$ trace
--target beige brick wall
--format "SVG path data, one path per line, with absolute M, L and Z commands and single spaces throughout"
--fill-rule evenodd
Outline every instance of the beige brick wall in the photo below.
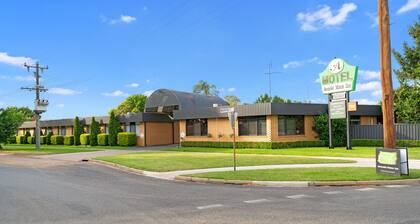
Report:
M 149 146 L 158 145 L 162 145 L 173 144 L 173 134 L 172 123 L 154 122 L 146 122 L 146 145 Z
M 371 116 L 361 116 L 360 119 L 360 124 L 363 125 L 368 125 L 377 124 L 377 117 Z

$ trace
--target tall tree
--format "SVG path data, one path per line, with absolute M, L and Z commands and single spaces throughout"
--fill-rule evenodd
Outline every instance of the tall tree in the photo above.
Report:
M 18 129 L 27 118 L 27 114 L 23 113 L 25 112 L 20 109 L 22 108 L 13 107 L 9 107 L 5 109 L 1 108 L 0 111 L 0 149 L 2 148 L 1 144 L 5 144 L 16 134 Z
M 116 146 L 117 144 L 117 140 L 118 134 L 120 130 L 120 123 L 115 114 L 112 110 L 110 113 L 109 124 L 109 135 L 108 139 L 110 147 L 111 146 Z
M 201 80 L 198 83 L 193 86 L 193 92 L 198 94 L 202 94 L 206 96 L 212 96 L 210 95 L 217 96 L 219 93 L 215 85 L 213 84 L 208 83 L 207 81 Z
M 255 103 L 270 103 L 272 99 L 267 93 L 265 93 L 261 95 L 256 99 Z
M 230 106 L 234 106 L 238 105 L 241 101 L 240 101 L 239 97 L 232 95 L 228 95 L 224 97 L 225 101 L 227 101 Z
M 100 129 L 99 124 L 95 119 L 96 118 L 92 117 L 90 129 L 90 145 L 93 146 L 97 146 L 98 144 L 98 134 L 100 133 Z
M 403 45 L 403 53 L 400 53 L 393 49 L 393 53 L 401 68 L 394 70 L 400 85 L 399 88 L 395 91 L 394 98 L 395 113 L 398 121 L 412 123 L 420 123 L 420 16 L 417 21 L 413 26 L 409 28 L 409 34 L 413 39 L 414 46 L 410 47 L 408 43 L 404 42 Z
M 80 122 L 79 117 L 76 116 L 74 120 L 73 130 L 74 140 L 74 145 L 80 145 L 80 136 L 83 132 L 83 128 Z
M 131 112 L 137 113 L 139 112 L 143 112 L 144 110 L 145 104 L 147 100 L 147 96 L 146 96 L 142 94 L 133 94 L 135 95 L 128 96 L 117 108 L 113 109 L 116 115 L 122 115 Z
M 286 101 L 286 100 L 278 96 L 274 96 L 271 101 L 274 103 L 285 103 Z

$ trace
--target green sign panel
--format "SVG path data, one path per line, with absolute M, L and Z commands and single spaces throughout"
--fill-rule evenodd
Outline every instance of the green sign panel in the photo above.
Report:
M 354 91 L 356 87 L 357 75 L 358 67 L 351 65 L 347 63 L 342 59 L 337 58 L 331 61 L 328 66 L 319 76 L 322 89 L 322 92 L 325 94 L 340 92 Z

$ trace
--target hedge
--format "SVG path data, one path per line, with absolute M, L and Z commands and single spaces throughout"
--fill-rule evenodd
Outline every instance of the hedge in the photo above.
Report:
M 31 136 L 27 137 L 27 144 L 35 144 L 36 138 L 34 136 Z
M 102 146 L 106 146 L 108 145 L 108 141 L 109 135 L 107 134 L 98 134 L 97 138 L 98 144 L 98 145 Z
M 81 134 L 80 137 L 80 141 L 81 145 L 89 145 L 90 143 L 90 134 Z
M 27 137 L 23 135 L 24 136 L 16 136 L 16 143 L 19 144 L 26 144 L 27 142 Z
M 64 145 L 73 145 L 74 143 L 74 136 L 72 135 L 66 135 L 68 136 L 64 136 Z
M 236 148 L 245 148 L 268 149 L 280 149 L 286 148 L 309 147 L 322 147 L 327 145 L 324 141 L 297 141 L 295 142 L 236 142 Z M 232 148 L 234 143 L 230 142 L 221 142 L 199 141 L 185 141 L 181 143 L 183 147 L 198 147 L 221 148 Z
M 373 139 L 353 139 L 352 142 L 352 146 L 360 146 L 379 147 L 383 147 L 383 140 Z M 397 140 L 397 146 L 400 147 L 420 147 L 420 140 Z
M 47 136 L 40 136 L 40 144 L 47 144 Z
M 128 132 L 119 132 L 117 136 L 117 141 L 118 145 L 123 146 L 132 146 L 136 145 L 137 141 L 136 133 Z
M 16 144 L 16 136 L 11 137 L 9 138 L 7 143 L 10 144 Z
M 63 145 L 64 141 L 64 137 L 60 135 L 55 135 L 51 136 L 51 144 L 54 145 Z

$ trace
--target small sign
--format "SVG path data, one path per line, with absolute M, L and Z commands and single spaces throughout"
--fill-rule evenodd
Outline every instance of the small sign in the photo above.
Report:
M 234 108 L 232 107 L 220 107 L 219 110 L 220 113 L 227 113 L 234 112 Z
M 357 101 L 351 101 L 347 103 L 348 107 L 348 111 L 351 112 L 357 111 L 358 103 Z
M 341 92 L 354 91 L 356 87 L 356 84 L 358 67 L 351 65 L 347 63 L 342 59 L 337 58 L 331 61 L 328 66 L 319 76 L 323 94 L 327 94 Z
M 408 175 L 408 159 L 407 150 L 405 149 L 397 149 L 381 148 L 377 148 L 376 151 L 376 169 L 377 173 L 384 174 L 394 175 L 395 176 Z
M 346 99 L 346 92 L 340 92 L 336 93 L 332 93 L 331 96 L 332 96 L 332 100 L 342 100 Z
M 347 113 L 346 112 L 346 100 L 334 100 L 329 102 L 329 113 L 330 119 L 341 119 L 346 118 Z

